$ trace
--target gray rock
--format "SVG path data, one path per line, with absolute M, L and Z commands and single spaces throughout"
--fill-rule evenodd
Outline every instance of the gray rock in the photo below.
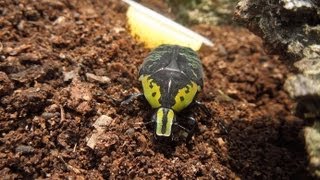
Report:
M 320 45 L 320 23 L 319 25 L 320 17 L 320 1 L 308 0 L 283 0 L 277 1 L 273 0 L 269 1 L 261 0 L 241 0 L 236 7 L 235 18 L 237 21 L 242 23 L 246 26 L 253 32 L 263 38 L 269 51 L 282 55 L 284 57 L 289 57 L 291 61 L 294 61 L 305 57 L 303 51 L 307 49 L 313 49 L 315 45 Z

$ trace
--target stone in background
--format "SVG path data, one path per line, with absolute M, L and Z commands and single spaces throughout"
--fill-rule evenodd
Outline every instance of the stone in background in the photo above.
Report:
M 320 111 L 320 1 L 315 0 L 241 0 L 236 7 L 235 18 L 264 40 L 265 46 L 272 53 L 279 54 L 286 63 L 293 68 L 293 75 L 289 75 L 285 83 L 285 88 L 292 98 L 297 99 L 298 103 L 296 111 L 299 116 L 313 123 L 310 127 L 305 128 L 304 133 L 306 144 L 306 148 L 308 152 L 310 160 L 310 169 L 315 176 L 320 178 L 320 127 L 319 123 Z

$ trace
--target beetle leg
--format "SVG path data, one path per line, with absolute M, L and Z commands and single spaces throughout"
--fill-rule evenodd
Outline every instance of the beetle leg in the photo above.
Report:
M 194 104 L 197 106 L 206 114 L 207 118 L 210 118 L 211 120 L 212 115 L 211 111 L 204 105 L 206 104 L 202 104 L 204 103 L 198 101 L 194 101 Z
M 184 127 L 177 123 L 174 124 L 174 125 L 180 128 L 184 131 L 188 133 L 186 140 L 187 141 L 191 140 L 190 139 L 190 135 L 189 134 L 191 133 L 190 130 Z
M 194 133 L 196 125 L 197 125 L 196 121 L 193 117 L 189 116 L 188 118 L 187 116 L 188 122 L 188 124 L 192 127 L 190 129 L 187 137 L 186 140 L 188 143 L 190 141 Z
M 208 119 L 211 119 L 212 118 L 212 114 L 210 110 L 205 106 L 206 105 L 198 101 L 194 101 L 194 104 L 198 106 L 206 115 Z M 218 120 L 214 118 L 214 120 L 223 131 L 226 135 L 228 132 L 228 131 L 224 124 L 223 120 L 220 119 Z
M 228 131 L 223 120 L 221 119 L 216 119 L 214 120 L 223 131 L 224 134 L 228 134 Z
M 186 142 L 189 142 L 191 139 L 194 133 L 196 125 L 197 125 L 196 122 L 196 121 L 193 117 L 189 116 L 187 117 L 183 117 L 185 118 L 189 121 L 187 121 L 189 127 L 190 127 L 189 129 L 183 126 L 178 123 L 176 123 L 174 124 L 189 134 L 187 136 L 186 138 Z
M 127 105 L 133 101 L 135 99 L 140 98 L 144 96 L 143 93 L 136 93 L 129 95 L 124 98 L 124 99 L 120 101 L 120 105 L 122 106 L 123 105 Z

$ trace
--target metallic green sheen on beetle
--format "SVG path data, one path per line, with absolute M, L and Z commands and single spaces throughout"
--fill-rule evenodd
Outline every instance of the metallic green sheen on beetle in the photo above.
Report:
M 201 62 L 196 53 L 196 52 L 189 48 L 175 45 L 161 45 L 152 51 L 145 59 L 139 71 L 139 79 L 141 82 L 144 96 L 151 106 L 155 111 L 150 122 L 153 122 L 155 126 L 155 137 L 171 137 L 173 127 L 176 126 L 188 131 L 189 134 L 193 133 L 193 127 L 191 129 L 182 125 L 177 120 L 177 116 L 187 120 L 182 121 L 191 121 L 192 127 L 196 123 L 193 117 L 185 117 L 179 113 L 192 104 L 197 94 L 203 88 L 203 68 Z

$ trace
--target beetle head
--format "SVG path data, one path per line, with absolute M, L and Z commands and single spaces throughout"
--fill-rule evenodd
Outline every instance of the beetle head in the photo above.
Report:
M 172 127 L 176 119 L 176 118 L 175 114 L 173 110 L 169 108 L 161 108 L 163 107 L 157 109 L 157 110 L 152 117 L 152 121 L 155 122 L 155 136 L 158 137 L 170 137 L 172 133 Z

